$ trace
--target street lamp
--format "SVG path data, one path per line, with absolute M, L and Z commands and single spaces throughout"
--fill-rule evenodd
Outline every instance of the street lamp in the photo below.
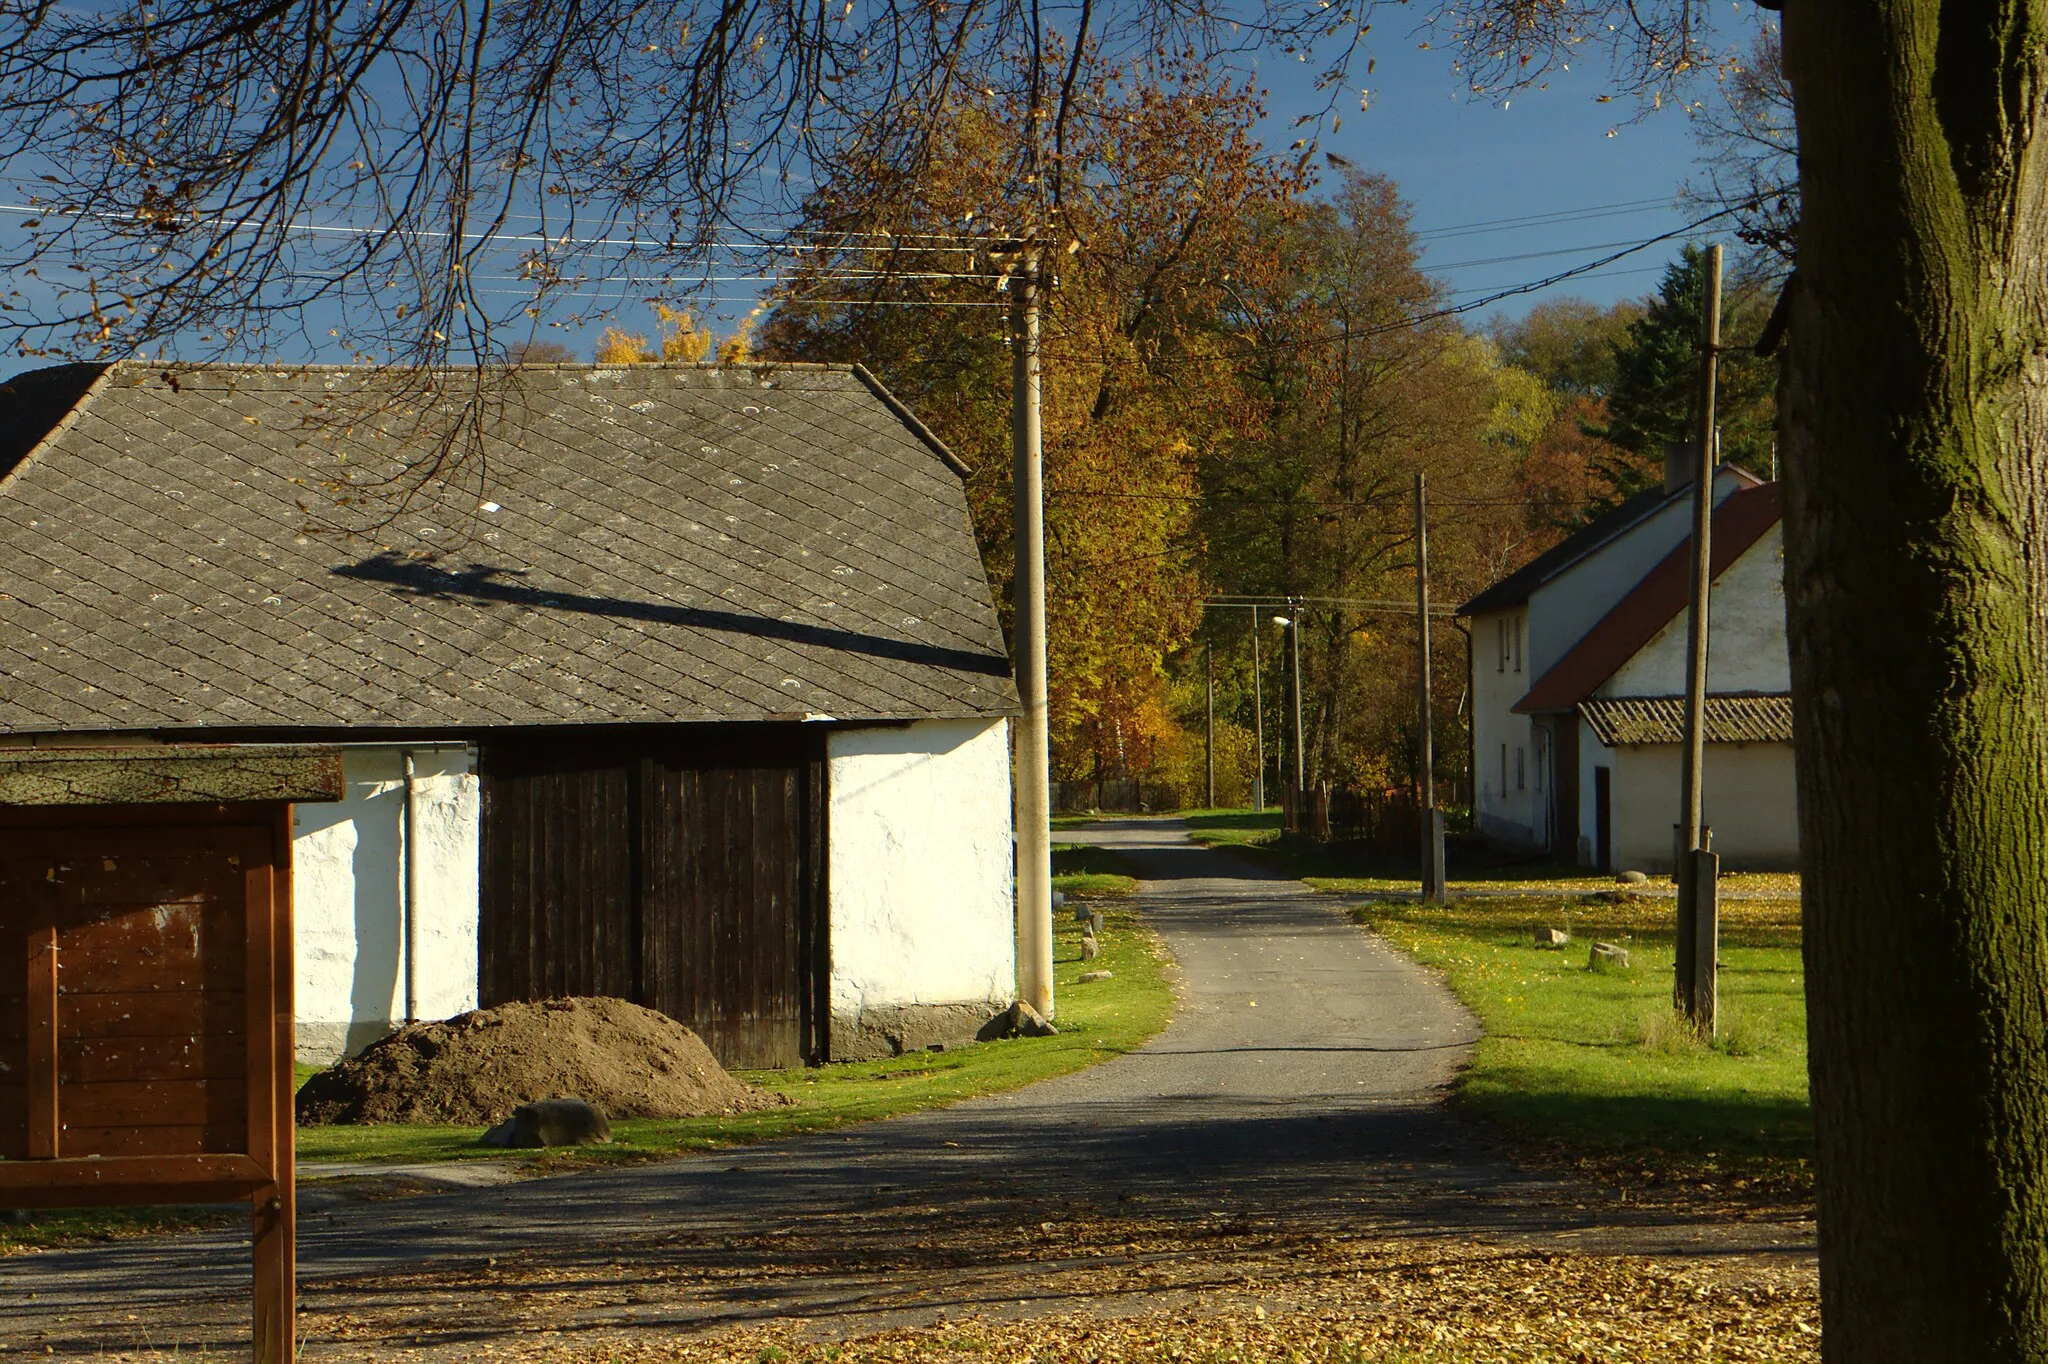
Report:
M 1294 736 L 1295 762 L 1292 789 L 1296 797 L 1288 804 L 1296 810 L 1295 819 L 1299 821 L 1299 802 L 1306 789 L 1305 760 L 1305 744 L 1302 721 L 1301 692 L 1301 679 L 1298 620 L 1294 617 L 1275 615 L 1270 620 L 1287 631 L 1290 657 L 1290 681 Z

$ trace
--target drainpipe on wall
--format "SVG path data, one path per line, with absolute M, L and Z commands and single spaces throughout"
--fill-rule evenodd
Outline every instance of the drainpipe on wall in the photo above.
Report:
M 414 753 L 407 751 L 403 754 L 404 804 L 401 838 L 402 886 L 401 907 L 404 967 L 403 974 L 405 1023 L 417 1022 L 417 912 L 422 899 L 420 883 L 420 858 L 416 855 L 420 797 Z

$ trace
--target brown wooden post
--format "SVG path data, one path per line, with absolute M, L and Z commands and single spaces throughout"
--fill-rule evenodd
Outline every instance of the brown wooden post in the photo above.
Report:
M 1701 848 L 1694 856 L 1692 896 L 1695 935 L 1693 949 L 1695 968 L 1693 1015 L 1695 1026 L 1702 1037 L 1711 1040 L 1716 1036 L 1718 1007 L 1718 885 L 1719 855 L 1711 851 L 1712 829 L 1702 826 Z

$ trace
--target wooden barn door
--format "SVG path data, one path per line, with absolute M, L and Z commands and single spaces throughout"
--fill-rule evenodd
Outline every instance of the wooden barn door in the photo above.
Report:
M 484 1007 L 512 1001 L 575 995 L 637 998 L 633 818 L 636 806 L 631 767 L 621 755 L 588 745 L 545 742 L 483 747 L 481 754 L 482 829 L 480 867 L 479 996 Z
M 826 976 L 822 736 L 760 727 L 747 731 L 663 733 L 605 744 L 486 743 L 482 752 L 483 815 L 481 989 L 484 1004 L 564 994 L 610 994 L 657 1008 L 693 1028 L 726 1066 L 784 1067 L 824 1058 Z

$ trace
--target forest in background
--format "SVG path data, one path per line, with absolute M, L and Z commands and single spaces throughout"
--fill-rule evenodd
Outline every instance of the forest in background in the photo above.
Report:
M 1452 607 L 1538 554 L 1590 517 L 1662 478 L 1664 445 L 1691 435 L 1703 254 L 1688 247 L 1649 297 L 1604 307 L 1565 298 L 1489 328 L 1468 325 L 1420 262 L 1409 207 L 1393 182 L 1337 159 L 1277 156 L 1258 140 L 1264 92 L 1189 61 L 1112 65 L 1082 53 L 1056 137 L 1055 206 L 1044 224 L 1045 186 L 1018 183 L 999 153 L 1030 111 L 994 89 L 955 101 L 938 127 L 939 147 L 898 145 L 885 119 L 804 206 L 809 250 L 783 295 L 721 344 L 682 307 L 660 306 L 655 338 L 609 331 L 599 352 L 605 360 L 789 359 L 864 363 L 968 462 L 971 516 L 1007 631 L 1011 574 L 1009 317 L 1005 299 L 963 248 L 970 227 L 1039 221 L 1033 235 L 1069 242 L 1042 310 L 1052 779 L 1069 784 L 1139 783 L 1163 807 L 1206 801 L 1207 682 L 1214 677 L 1216 803 L 1250 804 L 1261 705 L 1268 800 L 1281 788 L 1281 747 L 1293 748 L 1283 632 L 1269 621 L 1297 599 L 1307 784 L 1368 793 L 1405 789 L 1415 780 L 1417 652 L 1412 479 L 1428 476 L 1432 600 Z M 1460 622 L 1438 620 L 1431 654 L 1438 775 L 1454 808 L 1467 800 L 1467 642 Z M 1773 466 L 1775 368 L 1738 353 L 1722 364 L 1722 456 L 1768 476 Z M 1777 296 L 1772 254 L 1760 248 L 1728 284 L 1723 335 L 1753 339 Z

